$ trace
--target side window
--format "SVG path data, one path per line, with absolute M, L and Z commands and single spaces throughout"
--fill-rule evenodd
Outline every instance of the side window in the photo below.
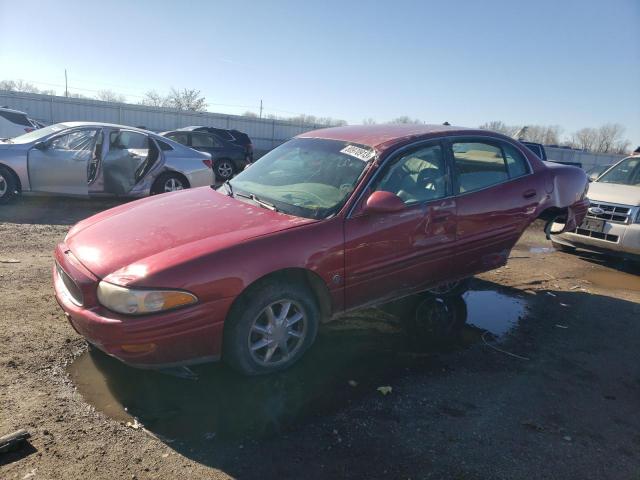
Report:
M 55 150 L 80 151 L 89 150 L 93 148 L 95 138 L 98 130 L 93 129 L 89 130 L 79 130 L 63 135 L 57 137 L 51 140 L 48 148 Z
M 510 178 L 516 178 L 527 174 L 529 171 L 528 163 L 522 153 L 514 146 L 506 143 L 502 145 L 507 164 L 509 174 Z
M 509 176 L 504 156 L 500 148 L 492 144 L 481 142 L 454 142 L 452 146 L 457 182 L 457 193 L 463 193 L 480 189 L 506 181 Z
M 177 133 L 172 133 L 167 135 L 167 139 L 168 138 L 179 143 L 184 145 L 188 145 L 188 134 L 186 133 L 179 133 L 175 132 Z
M 211 148 L 219 146 L 219 142 L 217 142 L 213 135 L 206 134 L 200 133 L 192 133 L 192 147 L 197 148 Z
M 400 157 L 389 166 L 376 186 L 375 190 L 389 191 L 397 195 L 407 204 L 414 204 L 445 197 L 447 193 L 447 177 L 444 157 L 441 145 L 433 145 L 417 149 Z
M 149 140 L 148 136 L 137 132 L 128 131 L 124 130 L 125 131 L 115 131 L 110 133 L 110 149 L 123 149 L 130 150 L 128 149 L 149 150 Z

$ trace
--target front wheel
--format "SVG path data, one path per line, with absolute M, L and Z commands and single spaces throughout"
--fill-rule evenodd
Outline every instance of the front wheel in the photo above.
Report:
M 255 375 L 271 373 L 286 369 L 298 361 L 315 340 L 317 332 L 320 314 L 315 300 L 308 290 L 300 286 L 290 284 L 268 283 L 244 295 L 233 308 L 225 326 L 223 345 L 223 360 L 233 368 L 246 375 Z
M 13 199 L 17 194 L 17 183 L 15 177 L 11 171 L 4 167 L 0 165 L 0 204 L 7 203 Z
M 427 292 L 433 295 L 440 297 L 453 297 L 461 295 L 469 289 L 471 281 L 471 278 L 465 278 L 460 280 L 445 282 L 435 286 L 427 290 Z

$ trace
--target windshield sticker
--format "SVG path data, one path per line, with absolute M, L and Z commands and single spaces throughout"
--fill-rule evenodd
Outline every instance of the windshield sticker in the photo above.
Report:
M 363 161 L 368 161 L 375 156 L 375 151 L 371 149 L 367 149 L 363 148 L 353 145 L 348 145 L 339 152 L 359 159 Z

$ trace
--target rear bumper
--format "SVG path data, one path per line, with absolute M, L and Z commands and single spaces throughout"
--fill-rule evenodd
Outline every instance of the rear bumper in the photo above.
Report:
M 59 246 L 56 252 L 56 261 L 61 267 L 76 283 L 83 292 L 84 305 L 78 305 L 68 293 L 54 265 L 53 274 L 55 294 L 57 300 L 74 329 L 90 343 L 106 353 L 128 364 L 142 368 L 162 368 L 171 366 L 184 365 L 219 359 L 221 355 L 224 320 L 233 300 L 232 298 L 197 304 L 190 307 L 164 313 L 137 317 L 128 317 L 114 313 L 101 306 L 97 301 L 95 290 L 99 280 L 78 263 L 70 253 L 64 253 L 64 247 Z

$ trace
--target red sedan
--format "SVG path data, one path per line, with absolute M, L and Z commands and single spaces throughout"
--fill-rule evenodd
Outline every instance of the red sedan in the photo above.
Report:
M 246 375 L 282 370 L 297 361 L 314 342 L 319 323 L 349 310 L 430 289 L 444 293 L 461 289 L 465 278 L 505 265 L 510 251 L 524 230 L 537 218 L 564 222 L 566 230 L 573 230 L 587 212 L 587 175 L 575 167 L 547 165 L 519 143 L 498 133 L 445 126 L 344 126 L 305 133 L 278 147 L 217 190 L 207 187 L 160 195 L 107 210 L 76 224 L 55 251 L 54 281 L 56 297 L 76 330 L 95 346 L 129 364 L 141 367 L 165 367 L 222 359 Z

